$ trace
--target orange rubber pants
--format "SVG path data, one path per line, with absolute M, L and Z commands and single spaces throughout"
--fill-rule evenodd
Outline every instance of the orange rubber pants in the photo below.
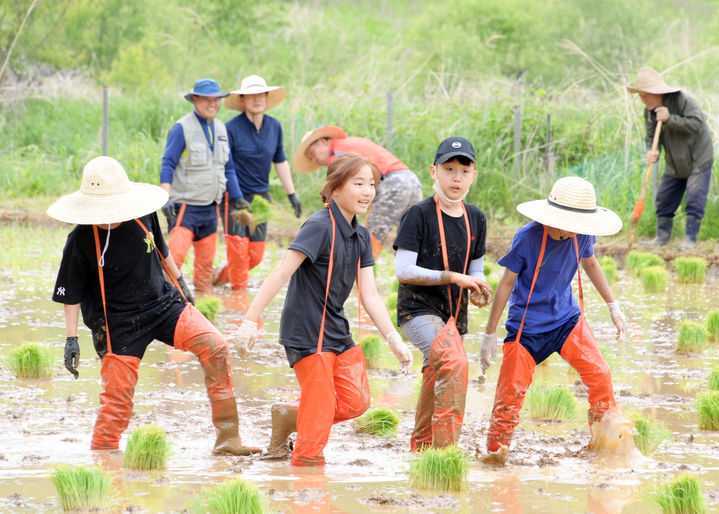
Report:
M 203 293 L 211 292 L 213 276 L 212 264 L 215 256 L 216 248 L 217 232 L 199 240 L 194 240 L 194 235 L 192 231 L 184 227 L 176 225 L 170 233 L 168 241 L 168 246 L 173 259 L 181 270 L 190 247 L 194 246 L 195 257 L 193 267 L 193 282 L 196 290 Z

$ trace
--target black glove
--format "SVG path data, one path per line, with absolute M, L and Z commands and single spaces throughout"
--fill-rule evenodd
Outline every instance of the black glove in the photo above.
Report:
M 176 215 L 176 210 L 175 205 L 172 199 L 168 199 L 161 209 L 166 218 L 167 218 L 168 226 L 172 226 L 174 222 Z
M 178 283 L 181 288 L 181 290 L 185 297 L 188 302 L 194 305 L 195 302 L 194 297 L 182 275 L 177 278 Z
M 250 203 L 245 200 L 243 196 L 238 197 L 240 198 L 233 199 L 229 201 L 230 207 L 237 210 L 242 210 L 246 209 L 252 211 Z
M 289 203 L 290 202 L 294 209 L 295 216 L 300 219 L 302 212 L 302 206 L 301 202 L 294 192 L 293 194 L 288 194 Z
M 73 336 L 68 338 L 67 336 L 64 351 L 64 362 L 66 369 L 72 373 L 75 379 L 78 379 L 79 373 L 76 368 L 79 364 L 80 350 L 77 336 Z

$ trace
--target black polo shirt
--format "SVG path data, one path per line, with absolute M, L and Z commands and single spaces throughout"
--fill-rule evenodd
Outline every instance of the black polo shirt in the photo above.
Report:
M 444 270 L 436 208 L 434 197 L 430 197 L 409 208 L 402 217 L 394 245 L 395 250 L 399 248 L 418 253 L 417 266 L 433 270 Z M 449 304 L 446 285 L 424 286 L 400 283 L 398 290 L 398 299 L 397 308 L 399 325 L 421 315 L 438 315 L 446 322 L 450 316 Z M 464 216 L 452 217 L 442 212 L 450 271 L 463 272 L 467 250 L 467 237 Z M 465 203 L 470 226 L 470 254 L 468 263 L 485 255 L 486 231 L 486 219 L 484 213 L 475 206 Z M 456 321 L 458 330 L 462 334 L 467 333 L 467 312 L 468 294 L 465 288 L 462 294 L 462 304 Z M 459 290 L 458 286 L 452 284 L 452 315 L 456 312 Z
M 280 343 L 294 350 L 294 358 L 290 357 L 290 365 L 305 356 L 315 353 L 317 346 L 324 304 L 330 252 L 332 241 L 332 222 L 327 207 L 313 214 L 303 225 L 289 248 L 307 256 L 290 280 L 280 323 Z M 322 350 L 341 353 L 353 347 L 349 324 L 344 313 L 344 305 L 356 280 L 358 259 L 361 267 L 374 266 L 374 260 L 371 245 L 369 231 L 357 222 L 356 216 L 350 225 L 333 201 L 331 207 L 336 223 L 333 266 L 326 312 L 324 337 Z

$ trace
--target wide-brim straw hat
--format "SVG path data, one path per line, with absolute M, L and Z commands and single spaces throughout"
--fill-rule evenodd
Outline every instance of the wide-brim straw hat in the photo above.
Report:
M 316 141 L 323 138 L 342 139 L 348 136 L 342 128 L 334 126 L 324 126 L 311 131 L 307 132 L 303 137 L 299 145 L 293 155 L 292 166 L 295 171 L 302 174 L 310 173 L 321 167 L 313 161 L 308 158 L 305 153 L 309 146 Z
M 130 182 L 122 165 L 112 157 L 100 156 L 89 161 L 83 171 L 82 181 L 80 190 L 60 198 L 47 209 L 47 214 L 53 218 L 64 222 L 83 225 L 111 224 L 131 220 L 156 211 L 168 201 L 168 193 L 159 186 L 143 183 Z
M 637 82 L 636 86 L 627 86 L 627 90 L 631 93 L 641 93 L 641 92 L 653 94 L 666 94 L 680 91 L 680 88 L 667 85 L 664 81 L 659 73 L 650 67 L 644 67 L 639 70 L 637 77 Z
M 622 227 L 622 222 L 618 215 L 609 209 L 597 206 L 594 186 L 586 179 L 574 176 L 557 179 L 547 199 L 525 202 L 517 206 L 517 210 L 524 215 L 542 224 L 562 230 L 581 234 L 598 236 L 616 234 Z
M 208 78 L 204 78 L 197 81 L 194 86 L 192 91 L 184 95 L 184 98 L 190 102 L 194 103 L 193 96 L 201 96 L 213 98 L 223 98 L 229 95 L 222 93 L 219 84 L 214 79 Z
M 240 95 L 246 95 L 267 93 L 267 105 L 266 110 L 270 110 L 282 102 L 286 97 L 287 92 L 286 88 L 278 86 L 268 86 L 265 80 L 261 77 L 257 75 L 250 75 L 242 80 L 240 89 L 231 91 L 225 101 L 225 108 L 234 110 L 245 111 L 244 98 Z

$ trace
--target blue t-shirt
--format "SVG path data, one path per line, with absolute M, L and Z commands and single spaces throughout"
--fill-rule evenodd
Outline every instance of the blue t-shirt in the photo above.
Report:
M 577 260 L 573 240 L 556 241 L 548 236 L 542 265 L 535 284 L 524 324 L 523 332 L 530 334 L 538 334 L 553 330 L 562 325 L 581 311 L 572 293 L 571 283 L 577 271 Z M 508 330 L 517 331 L 521 323 L 540 251 L 543 231 L 543 225 L 533 221 L 519 229 L 514 238 L 510 251 L 497 262 L 518 275 L 510 296 L 508 317 L 505 325 Z M 578 234 L 579 260 L 593 256 L 596 237 Z
M 243 194 L 252 194 L 263 193 L 269 190 L 269 175 L 272 163 L 280 163 L 287 160 L 283 149 L 283 137 L 281 125 L 277 119 L 265 114 L 261 129 L 257 131 L 255 126 L 244 112 L 229 121 L 226 125 L 231 154 L 231 159 Z

